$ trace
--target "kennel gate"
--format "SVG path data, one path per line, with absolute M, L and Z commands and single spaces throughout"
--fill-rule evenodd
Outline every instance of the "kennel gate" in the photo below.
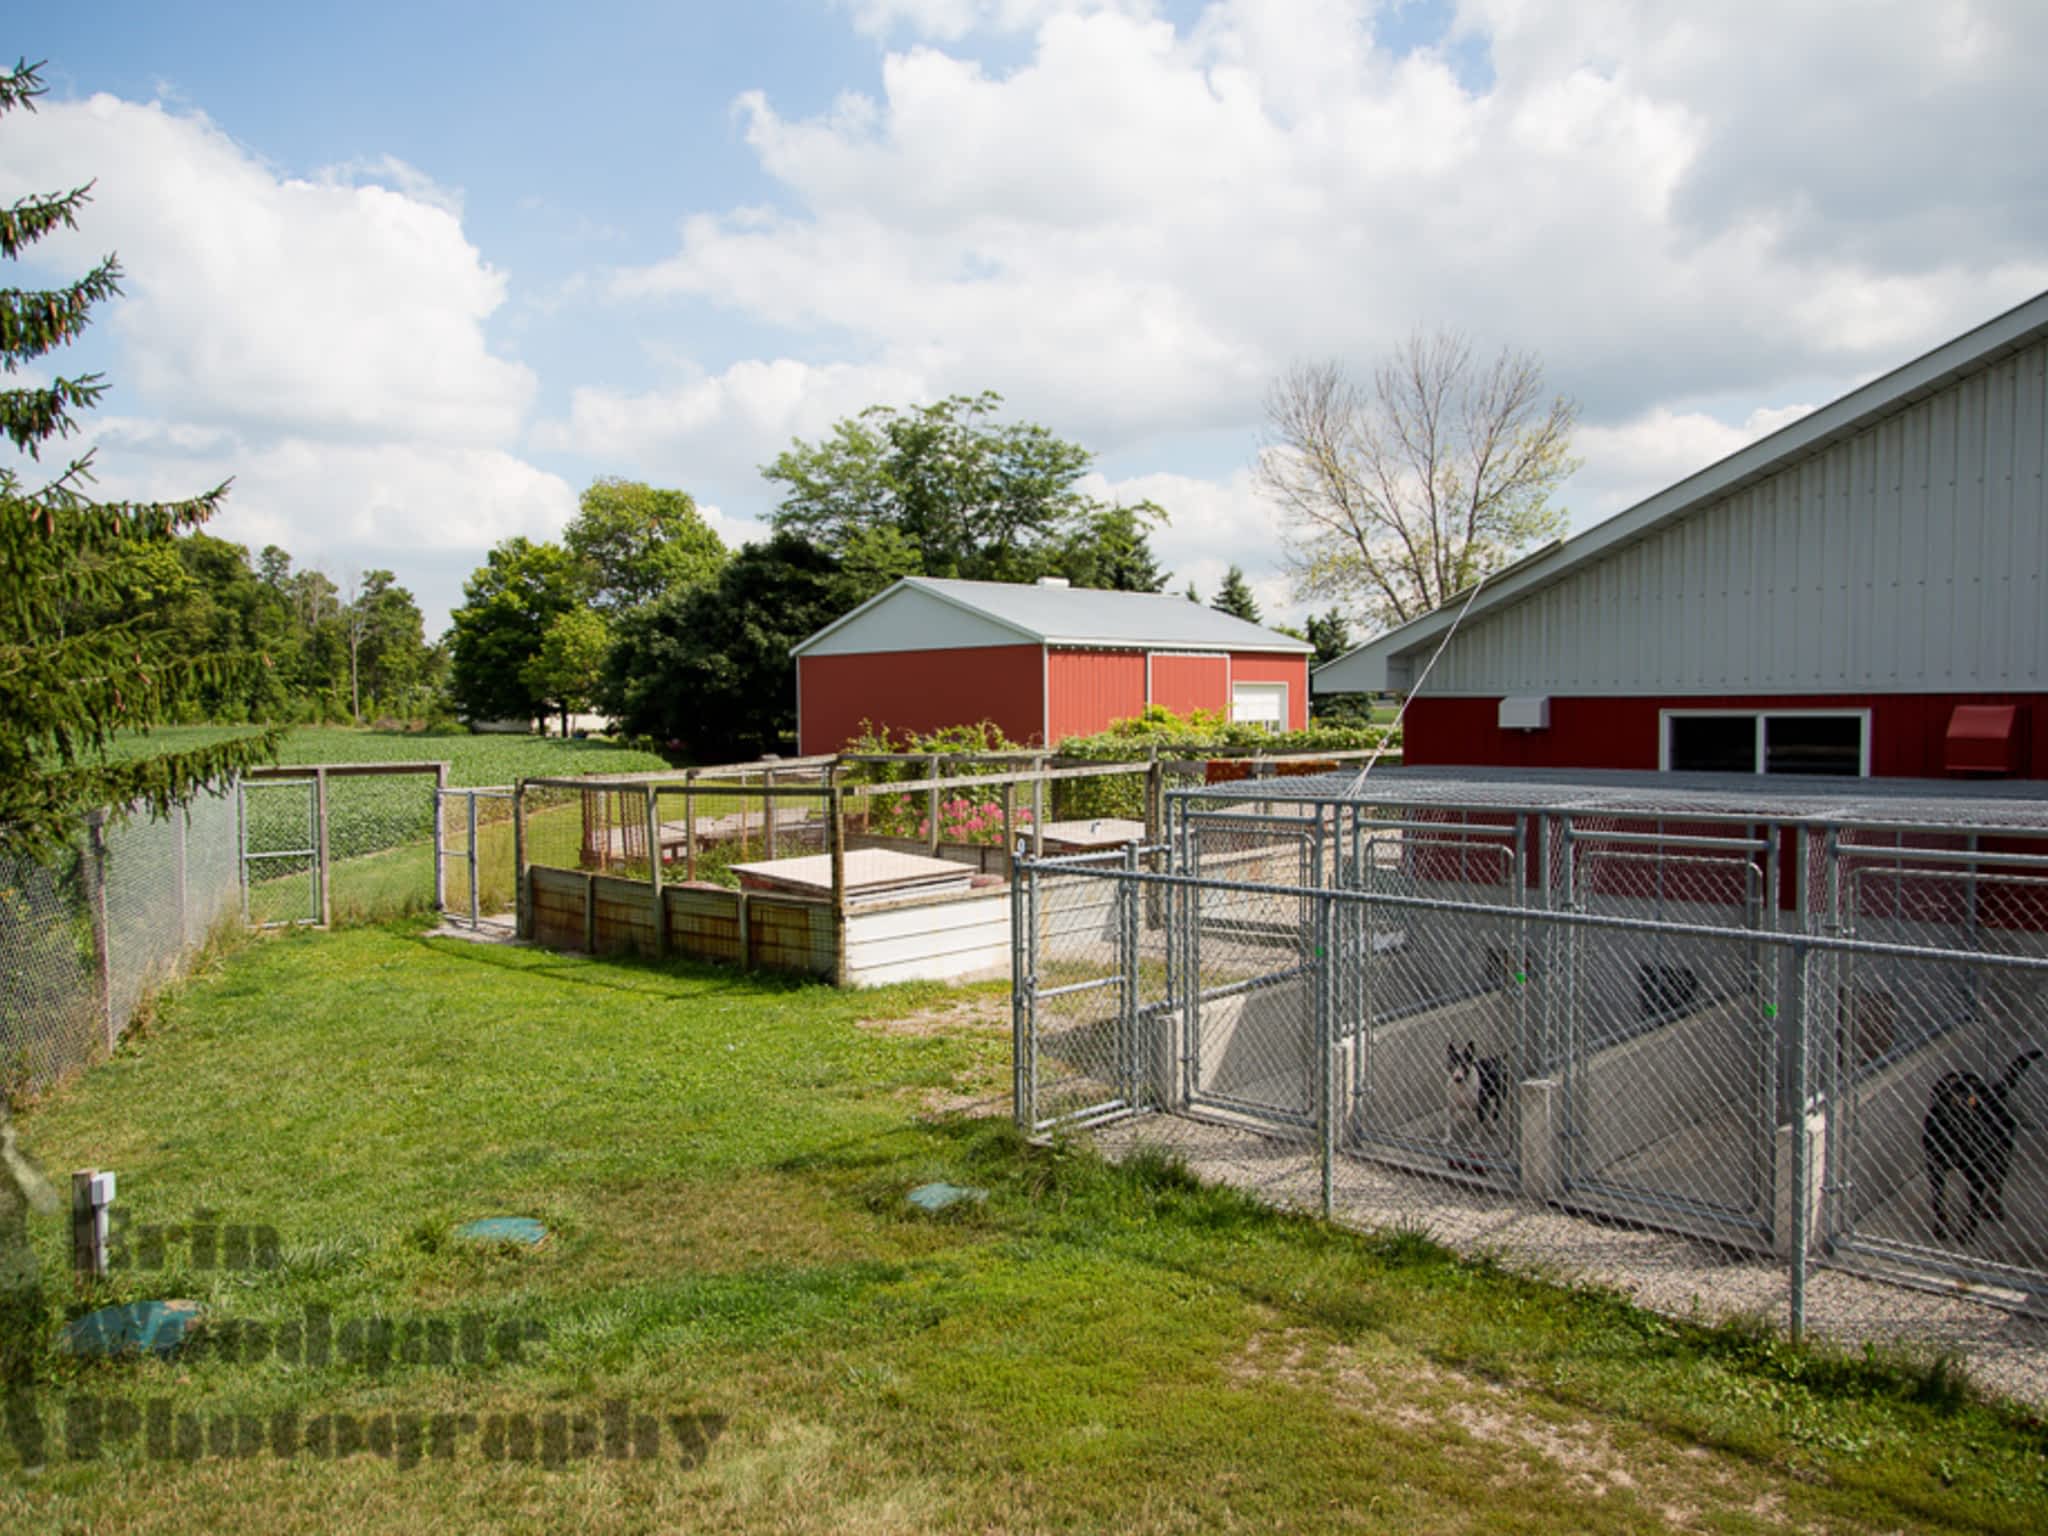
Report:
M 1777 955 L 1765 945 L 1667 932 L 1566 926 L 1550 933 L 1555 960 L 1547 1069 L 1564 1083 L 1561 1171 L 1566 1203 L 1749 1242 L 1772 1239 L 1782 1045 L 1777 998 Z M 1567 909 L 1596 915 L 1760 932 L 1776 925 L 1776 840 L 1761 828 L 1690 831 L 1634 829 L 1604 821 L 1591 827 L 1566 821 L 1559 839 L 1561 887 Z
M 316 779 L 244 778 L 237 783 L 238 861 L 243 922 L 260 928 L 315 924 L 321 920 L 320 897 L 323 858 L 318 787 Z
M 1999 965 L 1998 950 L 2038 956 L 2042 934 L 2024 913 L 2048 910 L 2048 859 L 1982 852 L 1973 836 L 1964 848 L 1912 846 L 1896 835 L 1890 845 L 1834 842 L 1833 917 L 1845 937 L 1918 947 L 1921 953 L 1844 952 L 1821 968 L 1828 1026 L 1816 1041 L 1816 1084 L 1826 1124 L 1820 1251 L 1828 1263 L 1922 1284 L 1979 1286 L 2036 1301 L 2048 1293 L 2048 1168 L 2044 1168 L 2044 1121 L 2048 1121 L 2048 1076 L 2038 1064 L 2021 1077 L 2011 1106 L 2015 1119 L 2002 1195 L 2004 1214 L 1965 1232 L 1935 1222 L 1926 1139 L 1934 1086 L 1948 1072 L 1971 1072 L 1994 1083 L 2024 1050 L 2048 1046 L 2039 1004 L 2047 988 L 2025 986 L 2026 975 Z M 1950 1213 L 1967 1202 L 1957 1177 L 1950 1177 Z

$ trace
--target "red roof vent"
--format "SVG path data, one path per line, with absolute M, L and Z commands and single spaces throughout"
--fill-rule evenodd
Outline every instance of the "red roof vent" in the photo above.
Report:
M 1956 705 L 1951 715 L 1945 738 L 1944 767 L 1948 772 L 2010 776 L 2021 773 L 2021 710 L 2013 705 Z

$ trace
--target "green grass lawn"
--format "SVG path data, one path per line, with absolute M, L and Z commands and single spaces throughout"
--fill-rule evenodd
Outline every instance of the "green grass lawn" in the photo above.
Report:
M 363 1530 L 1236 1531 L 2041 1530 L 2048 1521 L 2048 1442 L 2038 1418 L 1970 1401 L 1945 1374 L 1793 1350 L 1743 1330 L 1704 1331 L 1453 1259 L 1412 1234 L 1370 1239 L 1264 1209 L 1157 1162 L 1112 1168 L 1079 1149 L 1025 1146 L 1002 1121 L 957 1111 L 1007 1082 L 1006 1002 L 998 992 L 905 988 L 861 995 L 713 969 L 606 962 L 366 928 L 247 943 L 166 998 L 147 1033 L 22 1120 L 23 1142 L 51 1172 L 110 1166 L 131 1224 L 270 1224 L 283 1241 L 277 1269 L 199 1269 L 176 1241 L 160 1269 L 121 1272 L 97 1299 L 189 1296 L 206 1304 L 215 1341 L 253 1322 L 280 1331 L 324 1306 L 336 1319 L 530 1324 L 517 1361 L 309 1364 L 204 1349 L 171 1362 L 45 1363 L 45 1398 L 164 1401 L 173 1415 L 385 1415 L 600 1414 L 612 1398 L 672 1420 L 716 1414 L 725 1428 L 694 1468 L 663 1442 L 656 1459 L 491 1460 L 455 1417 L 452 1457 L 404 1467 L 376 1454 L 151 1460 L 146 1428 L 83 1462 L 56 1455 L 38 1478 L 0 1471 L 0 1530 Z M 538 1251 L 479 1250 L 452 1238 L 458 1222 L 499 1213 L 540 1218 L 554 1234 Z M 986 1189 L 987 1202 L 929 1218 L 906 1206 L 905 1191 L 937 1178 Z M 62 1274 L 63 1222 L 44 1216 L 34 1230 L 45 1273 Z

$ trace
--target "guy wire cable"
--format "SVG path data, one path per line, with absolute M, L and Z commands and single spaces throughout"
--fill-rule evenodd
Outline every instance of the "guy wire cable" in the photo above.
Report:
M 1414 686 L 1404 698 L 1391 725 L 1369 759 L 1344 793 L 1347 800 L 1361 797 L 1369 775 L 1385 751 L 1390 740 L 1400 729 L 1408 707 L 1421 692 L 1431 672 L 1460 626 L 1470 607 L 1489 578 L 1483 573 L 1474 585 Z

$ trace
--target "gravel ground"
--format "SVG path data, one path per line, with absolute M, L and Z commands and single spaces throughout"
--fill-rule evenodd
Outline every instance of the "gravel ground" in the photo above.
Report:
M 1663 1314 L 1712 1318 L 1765 1315 L 1782 1325 L 1789 1320 L 1789 1277 L 1785 1267 L 1715 1242 L 1567 1213 L 1520 1199 L 1345 1158 L 1335 1178 L 1334 1214 L 1337 1221 L 1364 1229 L 1415 1225 L 1459 1252 L 1491 1254 L 1555 1278 L 1600 1282 Z M 2037 1405 L 2048 1405 L 2048 1315 L 1997 1305 L 1962 1292 L 1905 1285 L 1816 1265 L 1809 1273 L 1806 1306 L 1808 1332 L 1852 1345 L 1875 1340 L 1954 1352 L 1975 1379 L 1990 1391 Z M 1317 1162 L 1304 1147 L 1237 1127 L 1153 1114 L 1104 1126 L 1091 1133 L 1096 1146 L 1113 1159 L 1145 1146 L 1172 1149 L 1201 1177 L 1251 1190 L 1275 1205 L 1314 1211 L 1321 1207 Z

